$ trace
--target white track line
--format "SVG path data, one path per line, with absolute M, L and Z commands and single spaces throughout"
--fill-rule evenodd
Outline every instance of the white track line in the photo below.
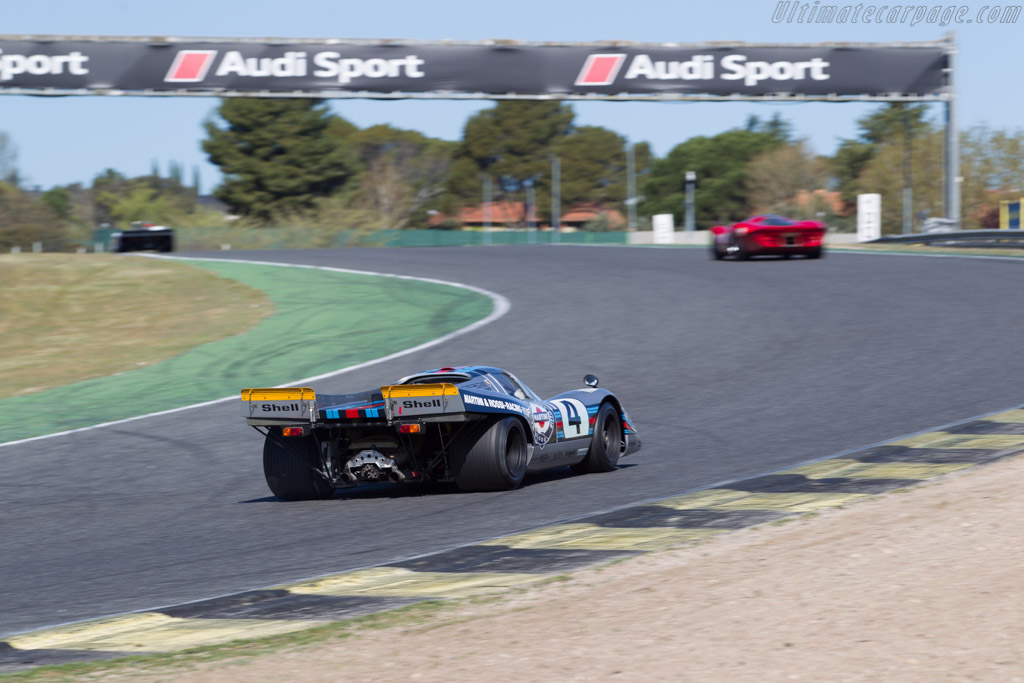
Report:
M 331 267 L 237 259 L 174 257 L 140 254 L 142 256 L 172 260 L 219 262 L 308 269 L 359 275 L 375 276 L 406 280 L 411 280 L 454 287 L 485 295 L 494 302 L 494 310 L 486 317 L 467 326 L 416 346 L 385 356 L 330 372 L 289 382 L 277 386 L 291 386 L 313 382 L 344 374 L 398 358 L 427 349 L 478 329 L 504 316 L 512 307 L 507 298 L 497 293 L 467 284 L 430 278 Z M 124 424 L 131 422 L 213 405 L 239 399 L 237 393 L 226 397 L 182 407 L 156 412 L 30 438 L 0 443 L 1 448 Z

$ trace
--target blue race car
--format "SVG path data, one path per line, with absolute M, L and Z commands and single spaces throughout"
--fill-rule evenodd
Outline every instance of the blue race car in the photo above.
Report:
M 619 459 L 638 450 L 641 445 L 635 426 L 614 394 L 598 387 L 598 379 L 590 374 L 583 379 L 586 386 L 543 400 L 512 374 L 492 366 L 447 367 L 412 375 L 392 384 L 355 394 L 319 394 L 309 388 L 259 388 L 242 390 L 242 413 L 248 424 L 265 434 L 263 459 L 265 478 L 274 495 L 284 500 L 328 499 L 337 488 L 350 488 L 365 482 L 453 481 L 463 491 L 494 491 L 518 488 L 527 473 L 569 466 L 580 473 L 613 471 Z

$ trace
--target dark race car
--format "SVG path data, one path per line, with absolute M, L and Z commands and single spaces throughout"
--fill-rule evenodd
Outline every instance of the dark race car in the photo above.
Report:
M 814 259 L 819 258 L 823 255 L 826 224 L 816 221 L 798 221 L 776 215 L 762 215 L 752 217 L 732 225 L 714 226 L 711 230 L 711 254 L 717 261 L 733 255 L 737 260 L 746 260 L 753 256 L 778 255 L 787 258 L 795 253 Z
M 130 229 L 112 233 L 112 252 L 120 253 L 138 251 L 149 251 L 170 252 L 174 250 L 174 233 L 173 229 L 151 223 L 137 221 L 132 223 Z
M 263 462 L 266 481 L 274 495 L 287 501 L 329 498 L 335 490 L 372 482 L 452 481 L 464 491 L 508 490 L 520 487 L 526 473 L 570 466 L 579 473 L 612 471 L 620 458 L 638 450 L 641 444 L 633 423 L 615 395 L 597 387 L 598 380 L 592 374 L 583 379 L 586 386 L 543 400 L 508 371 L 486 366 L 448 367 L 412 375 L 392 384 L 353 394 L 320 394 L 309 388 L 259 388 L 242 390 L 242 413 L 248 424 L 265 434 Z

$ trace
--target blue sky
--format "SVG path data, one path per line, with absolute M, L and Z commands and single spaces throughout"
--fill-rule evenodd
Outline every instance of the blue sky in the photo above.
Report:
M 1024 109 L 1024 86 L 1020 86 L 1020 47 L 1024 17 L 1011 24 L 962 23 L 949 25 L 896 23 L 818 24 L 773 22 L 777 0 L 648 0 L 644 3 L 603 0 L 522 0 L 512 3 L 489 3 L 458 0 L 378 0 L 359 4 L 350 0 L 204 0 L 176 0 L 172 3 L 122 0 L 53 0 L 5 4 L 1 32 L 6 35 L 97 35 L 325 38 L 383 38 L 475 40 L 498 38 L 531 41 L 603 41 L 674 42 L 733 41 L 793 43 L 832 41 L 930 41 L 956 30 L 961 129 L 979 124 L 1011 129 L 1020 128 Z M 108 167 L 132 176 L 148 173 L 155 161 L 165 175 L 171 162 L 182 164 L 188 180 L 197 167 L 206 193 L 220 180 L 200 149 L 203 121 L 213 114 L 219 100 L 212 98 L 79 97 L 49 98 L 3 95 L 0 99 L 0 131 L 6 132 L 17 147 L 19 169 L 28 186 L 48 187 L 73 182 L 86 183 Z M 635 142 L 649 141 L 659 157 L 691 136 L 714 134 L 743 124 L 750 113 L 766 118 L 779 111 L 819 153 L 832 153 L 841 139 L 856 135 L 856 119 L 879 105 L 852 103 L 765 104 L 743 103 L 593 103 L 573 103 L 577 124 L 606 126 Z M 362 128 L 382 122 L 447 139 L 458 139 L 468 116 L 492 104 L 485 101 L 344 101 L 332 101 L 333 110 Z M 987 3 L 967 2 L 964 17 L 973 18 Z M 931 105 L 935 117 L 941 116 L 941 105 Z

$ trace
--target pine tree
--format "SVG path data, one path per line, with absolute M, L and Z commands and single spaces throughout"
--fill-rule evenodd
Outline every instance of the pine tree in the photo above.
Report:
M 317 198 L 330 195 L 344 185 L 354 172 L 352 157 L 337 138 L 326 134 L 332 118 L 323 102 L 310 99 L 280 99 L 232 98 L 222 100 L 218 113 L 227 126 L 222 128 L 212 121 L 205 122 L 208 137 L 202 145 L 211 162 L 220 167 L 225 179 L 214 191 L 215 196 L 238 213 L 267 223 L 275 214 L 291 213 L 311 208 Z

